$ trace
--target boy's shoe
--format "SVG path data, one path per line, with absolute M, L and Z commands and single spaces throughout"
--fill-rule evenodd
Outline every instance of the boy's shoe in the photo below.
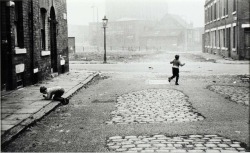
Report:
M 69 102 L 70 101 L 66 98 L 64 98 L 61 103 L 64 105 L 67 105 Z
M 175 85 L 180 85 L 177 83 L 175 83 Z
M 171 78 L 168 78 L 169 83 L 171 80 Z

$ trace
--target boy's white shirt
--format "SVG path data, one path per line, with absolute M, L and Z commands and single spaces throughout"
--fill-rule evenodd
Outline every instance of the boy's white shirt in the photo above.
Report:
M 55 87 L 47 88 L 46 92 L 47 92 L 45 99 L 49 100 L 50 99 L 51 99 L 53 95 L 51 94 L 55 94 L 53 93 L 59 90 L 63 90 L 64 92 L 64 89 L 62 87 L 58 86 Z

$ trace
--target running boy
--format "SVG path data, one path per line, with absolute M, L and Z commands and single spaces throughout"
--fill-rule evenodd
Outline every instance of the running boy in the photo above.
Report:
M 179 55 L 175 55 L 175 59 L 169 63 L 172 64 L 173 64 L 172 70 L 173 76 L 169 78 L 168 79 L 169 82 L 174 78 L 176 77 L 176 80 L 175 85 L 180 85 L 178 84 L 179 74 L 179 66 L 184 66 L 185 64 L 186 63 L 181 64 L 181 62 L 179 60 Z
M 47 100 L 52 99 L 53 96 L 53 100 L 60 101 L 63 105 L 67 105 L 69 103 L 69 99 L 61 97 L 64 93 L 64 89 L 63 88 L 58 86 L 49 88 L 44 87 L 46 86 L 41 86 L 40 88 L 40 92 L 44 94 L 43 97 Z

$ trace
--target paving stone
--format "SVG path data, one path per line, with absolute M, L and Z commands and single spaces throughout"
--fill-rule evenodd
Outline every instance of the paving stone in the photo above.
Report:
M 137 136 L 125 136 L 125 138 L 129 139 L 133 138 L 137 138 Z
M 206 147 L 210 147 L 213 148 L 218 146 L 215 144 L 205 144 Z
M 123 152 L 128 150 L 124 148 L 120 148 L 115 150 L 118 152 Z
M 174 147 L 182 147 L 182 145 L 180 144 L 174 144 Z
M 176 150 L 172 150 L 169 152 L 174 153 L 186 153 L 187 151 L 186 150 L 178 149 Z
M 166 144 L 153 144 L 153 146 L 158 147 L 166 147 Z
M 131 148 L 128 150 L 135 151 L 141 151 L 143 149 L 141 148 Z
M 138 144 L 137 147 L 141 148 L 145 148 L 150 147 L 152 146 L 149 144 Z
M 220 153 L 220 151 L 218 150 L 206 150 L 206 153 Z
M 163 153 L 170 152 L 170 150 L 163 149 L 161 150 L 156 150 L 157 153 Z
M 221 153 L 235 153 L 237 151 L 233 150 L 221 150 Z
M 202 144 L 195 144 L 196 147 L 204 147 L 204 145 Z
M 120 136 L 114 136 L 112 137 L 108 138 L 110 139 L 122 139 L 122 137 Z
M 226 144 L 218 144 L 219 147 L 224 147 L 222 148 L 230 147 Z
M 194 153 L 206 153 L 202 150 L 187 150 L 187 152 Z
M 109 146 L 110 149 L 117 149 L 121 147 L 118 146 Z
M 133 144 L 124 144 L 126 145 L 122 145 L 122 148 L 132 148 L 136 146 Z
M 240 144 L 230 144 L 230 146 L 236 148 L 240 148 L 241 147 Z

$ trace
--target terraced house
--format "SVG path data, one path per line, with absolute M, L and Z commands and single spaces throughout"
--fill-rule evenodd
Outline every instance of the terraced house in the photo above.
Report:
M 69 70 L 68 57 L 67 19 L 66 0 L 19 0 L 7 1 L 0 1 L 1 13 L 1 90 L 10 90 L 29 85 L 34 84 L 52 74 L 58 74 L 66 72 Z
M 224 57 L 230 57 L 230 58 L 243 60 L 244 59 L 250 59 L 250 0 L 206 0 L 205 5 L 205 32 L 203 40 L 203 52 L 211 53 L 220 55 Z

